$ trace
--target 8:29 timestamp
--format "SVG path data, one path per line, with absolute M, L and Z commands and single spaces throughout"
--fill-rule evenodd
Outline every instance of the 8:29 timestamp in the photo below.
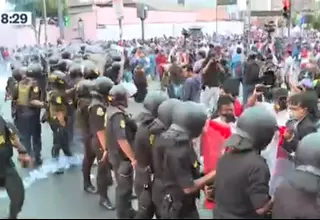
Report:
M 31 12 L 4 12 L 0 13 L 0 24 L 5 25 L 5 24 L 16 25 L 31 25 L 32 21 L 32 16 Z

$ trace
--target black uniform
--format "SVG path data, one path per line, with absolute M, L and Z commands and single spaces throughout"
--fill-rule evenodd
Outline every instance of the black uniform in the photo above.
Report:
M 197 156 L 192 145 L 192 139 L 198 137 L 201 133 L 204 125 L 207 118 L 205 109 L 201 108 L 199 104 L 188 102 L 175 106 L 173 113 L 173 123 L 167 131 L 161 134 L 161 139 L 159 139 L 166 148 L 164 150 L 163 155 L 156 155 L 161 161 L 162 171 L 159 176 L 164 185 L 163 188 L 164 197 L 161 204 L 161 207 L 159 207 L 161 218 L 172 219 L 186 219 L 191 218 L 198 219 L 199 217 L 198 211 L 196 205 L 196 200 L 199 196 L 199 192 L 192 194 L 185 194 L 183 190 L 194 187 L 194 180 L 200 178 L 199 163 L 197 160 Z
M 68 127 L 67 128 L 68 122 L 68 97 L 66 93 L 66 78 L 65 74 L 57 70 L 52 73 L 49 76 L 48 82 L 51 86 L 51 90 L 47 94 L 47 107 L 45 117 L 46 117 L 45 121 L 48 121 L 50 126 L 53 133 L 53 144 L 51 153 L 53 158 L 58 159 L 61 149 L 65 155 L 69 157 L 72 155 L 69 144 Z M 62 173 L 61 169 L 58 173 Z
M 274 116 L 261 106 L 248 108 L 240 117 L 237 123 L 237 133 L 232 135 L 228 141 L 227 139 L 226 145 L 229 149 L 218 161 L 216 172 L 216 176 L 214 185 L 215 187 L 213 198 L 215 199 L 216 206 L 214 212 L 214 219 L 245 218 L 260 218 L 256 211 L 266 205 L 270 201 L 269 192 L 269 185 L 270 176 L 269 169 L 265 160 L 260 155 L 260 151 L 264 149 L 271 141 L 277 128 L 277 122 Z
M 90 193 L 96 193 L 96 188 L 92 185 L 90 175 L 92 166 L 94 162 L 95 156 L 91 143 L 92 136 L 90 133 L 90 125 L 88 108 L 91 102 L 91 96 L 90 92 L 94 85 L 92 81 L 88 80 L 81 80 L 76 86 L 76 100 L 77 106 L 76 119 L 78 123 L 81 133 L 83 139 L 84 149 L 84 155 L 82 167 L 84 186 L 84 190 Z
M 14 126 L 9 124 L 0 116 L 0 188 L 4 188 L 7 192 L 10 200 L 10 208 L 9 219 L 16 219 L 23 205 L 25 196 L 25 192 L 22 180 L 18 173 L 12 160 L 13 152 L 13 146 L 11 142 L 11 138 L 17 134 Z M 19 153 L 25 153 L 24 151 Z
M 110 105 L 107 109 L 107 125 L 106 129 L 107 137 L 107 142 L 109 157 L 112 166 L 115 173 L 115 177 L 117 182 L 116 191 L 116 201 L 117 217 L 121 219 L 129 218 L 133 218 L 135 214 L 132 208 L 131 200 L 132 196 L 133 178 L 133 171 L 130 159 L 126 156 L 124 152 L 122 151 L 118 141 L 120 140 L 124 141 L 125 140 L 132 146 L 134 140 L 134 136 L 137 128 L 135 124 L 124 110 L 128 105 L 127 90 L 120 84 L 114 86 L 110 91 L 110 99 L 111 97 Z
M 320 184 L 320 165 L 319 161 L 320 155 L 319 145 L 320 141 L 320 133 L 313 133 L 304 137 L 301 141 L 297 149 L 295 157 L 297 164 L 296 169 L 287 175 L 286 182 L 282 183 L 276 190 L 274 197 L 274 203 L 272 213 L 272 218 L 277 219 L 320 219 L 320 205 L 319 200 Z
M 148 219 L 153 217 L 154 213 L 154 209 L 148 209 L 140 206 L 145 202 L 147 196 L 149 195 L 148 201 L 151 201 L 152 177 L 153 172 L 152 167 L 152 150 L 154 142 L 154 134 L 150 133 L 150 129 L 157 115 L 158 108 L 167 98 L 166 94 L 161 92 L 152 92 L 147 95 L 144 101 L 144 107 L 148 112 L 140 113 L 139 118 L 138 127 L 134 144 L 134 149 L 137 161 L 136 173 L 135 177 L 134 186 L 135 192 L 138 197 L 139 207 L 141 207 L 138 212 L 136 216 L 137 219 Z M 144 189 L 149 192 L 145 192 L 143 196 L 139 198 Z M 142 198 L 145 201 L 141 201 Z
M 40 109 L 30 104 L 31 100 L 41 100 L 41 92 L 40 87 L 36 79 L 41 75 L 42 69 L 37 65 L 32 65 L 27 68 L 26 76 L 19 82 L 13 95 L 13 101 L 16 107 L 15 117 L 15 123 L 19 131 L 21 141 L 23 146 L 26 148 L 27 152 L 30 156 L 34 156 L 36 163 L 40 165 L 42 163 L 41 154 L 42 147 L 41 138 Z
M 152 152 L 153 156 L 152 155 L 153 161 L 152 165 L 153 173 L 152 198 L 153 203 L 156 207 L 156 214 L 159 215 L 161 209 L 161 205 L 164 195 L 162 191 L 163 187 L 164 187 L 163 182 L 161 179 L 163 170 L 162 165 L 162 160 L 164 152 L 166 146 L 161 140 L 161 134 L 165 131 L 171 126 L 172 122 L 172 115 L 173 109 L 182 102 L 177 99 L 170 99 L 165 101 L 159 106 L 158 110 L 157 119 L 152 122 L 149 128 L 150 133 L 151 133 L 150 137 L 150 141 L 152 144 L 153 148 Z
M 98 77 L 94 82 L 92 95 L 91 102 L 88 108 L 89 118 L 89 128 L 92 139 L 91 140 L 91 145 L 93 149 L 98 160 L 99 160 L 97 174 L 97 182 L 98 192 L 100 196 L 100 204 L 104 207 L 110 210 L 114 209 L 108 196 L 108 187 L 113 184 L 111 173 L 111 169 L 109 161 L 101 161 L 104 153 L 104 150 L 101 145 L 98 136 L 98 132 L 104 131 L 106 126 L 106 114 L 107 102 L 109 91 L 113 87 L 113 83 L 110 78 L 104 77 Z

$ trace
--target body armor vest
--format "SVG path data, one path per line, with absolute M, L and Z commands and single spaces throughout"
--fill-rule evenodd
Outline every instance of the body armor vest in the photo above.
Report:
M 27 83 L 23 82 L 18 84 L 18 97 L 16 101 L 17 103 L 17 105 L 24 106 L 29 106 L 30 101 L 30 97 L 31 83 Z
M 67 114 L 67 104 L 64 99 L 65 94 L 62 93 L 58 91 L 54 90 L 47 93 L 48 108 L 49 118 L 52 119 L 56 119 L 57 117 L 57 112 L 61 112 L 61 110 L 66 117 Z M 61 97 L 62 97 L 62 105 L 56 105 L 52 103 L 52 100 L 58 96 Z

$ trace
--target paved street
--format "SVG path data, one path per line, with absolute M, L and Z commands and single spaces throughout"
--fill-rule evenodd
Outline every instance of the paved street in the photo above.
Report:
M 98 204 L 98 196 L 90 195 L 83 192 L 82 187 L 82 175 L 80 166 L 73 166 L 63 175 L 55 175 L 51 174 L 54 166 L 50 159 L 50 152 L 52 140 L 51 131 L 47 124 L 43 124 L 42 129 L 43 156 L 45 160 L 44 166 L 37 171 L 27 170 L 18 168 L 20 173 L 24 179 L 26 187 L 26 199 L 20 218 L 32 218 L 55 219 L 88 219 L 115 218 L 115 212 L 112 212 L 101 209 Z M 7 215 L 9 201 L 4 191 L 0 191 L 0 218 L 6 217 Z M 0 91 L 0 100 L 1 113 L 6 119 L 10 119 L 10 103 L 3 103 L 4 92 Z M 130 100 L 129 112 L 135 115 L 142 111 L 142 105 L 134 102 Z M 78 152 L 82 152 L 82 146 L 78 135 L 75 139 L 75 150 Z M 150 88 L 153 90 L 158 88 L 157 83 L 151 83 Z M 114 186 L 110 190 L 110 198 L 114 199 Z M 205 211 L 201 211 L 203 217 L 211 215 Z M 0 77 L 0 81 L 6 80 L 5 76 Z M 1 90 L 5 88 L 1 83 Z M 95 170 L 91 173 L 95 174 Z M 96 178 L 94 174 L 92 178 Z

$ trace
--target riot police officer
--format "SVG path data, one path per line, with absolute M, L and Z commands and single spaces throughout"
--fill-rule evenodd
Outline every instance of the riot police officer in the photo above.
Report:
M 163 102 L 158 108 L 157 117 L 150 126 L 149 130 L 151 134 L 149 137 L 153 147 L 152 154 L 153 161 L 152 165 L 153 173 L 152 198 L 152 205 L 149 206 L 151 209 L 153 204 L 154 204 L 156 208 L 156 213 L 158 218 L 161 208 L 161 204 L 163 199 L 163 195 L 162 191 L 163 187 L 162 174 L 163 170 L 161 162 L 161 158 L 163 158 L 163 153 L 166 146 L 161 140 L 161 134 L 167 130 L 171 126 L 172 122 L 173 109 L 181 107 L 182 102 L 177 99 L 170 99 Z M 139 208 L 137 216 L 139 215 L 140 209 L 140 204 Z
M 49 124 L 53 133 L 53 144 L 51 154 L 54 159 L 58 159 L 60 151 L 61 149 L 66 156 L 71 157 L 72 155 L 69 144 L 68 132 L 67 127 L 68 114 L 67 110 L 68 104 L 68 98 L 66 92 L 66 75 L 60 71 L 57 70 L 53 72 L 48 76 L 48 83 L 51 88 L 47 95 L 47 101 L 46 99 L 47 105 L 46 112 L 44 115 L 43 121 L 48 121 Z M 59 169 L 56 173 L 63 173 L 63 169 Z
M 76 105 L 77 109 L 76 114 L 76 120 L 80 129 L 83 140 L 84 150 L 84 155 L 82 167 L 84 187 L 84 191 L 94 194 L 96 193 L 96 188 L 92 185 L 90 176 L 92 167 L 95 157 L 95 153 L 91 145 L 92 136 L 90 133 L 90 125 L 88 108 L 91 102 L 91 96 L 90 92 L 92 91 L 93 85 L 93 81 L 87 80 L 81 80 L 76 86 L 75 95 L 76 93 Z
M 108 154 L 108 151 L 106 143 L 106 138 L 110 138 L 105 136 L 105 122 L 106 112 L 108 97 L 109 92 L 113 85 L 113 82 L 109 78 L 105 77 L 99 77 L 94 80 L 93 90 L 91 93 L 92 98 L 90 104 L 88 108 L 89 116 L 89 128 L 92 139 L 91 140 L 91 145 L 98 160 L 97 177 L 97 185 L 98 191 L 100 198 L 100 205 L 104 207 L 109 210 L 113 210 L 114 208 L 108 196 L 108 187 L 113 184 L 111 173 L 111 169 L 107 154 Z M 94 155 L 91 157 L 86 159 L 92 159 L 88 164 L 92 164 L 94 159 Z M 91 187 L 89 185 L 84 187 Z
M 112 165 L 117 183 L 116 190 L 116 201 L 117 217 L 121 219 L 126 218 L 133 218 L 135 214 L 131 204 L 133 181 L 133 168 L 135 168 L 137 163 L 135 155 L 132 146 L 136 130 L 136 126 L 125 111 L 128 106 L 128 92 L 122 84 L 114 85 L 110 92 L 110 105 L 107 109 L 107 124 L 106 129 L 107 137 L 107 143 L 109 155 L 109 159 Z
M 264 217 L 269 211 L 272 205 L 272 202 L 269 196 L 269 185 L 270 175 L 268 166 L 266 162 L 259 154 L 271 141 L 277 128 L 277 120 L 269 111 L 262 106 L 255 106 L 248 109 L 238 118 L 236 132 L 226 141 L 225 145 L 228 149 L 224 155 L 218 160 L 216 172 L 214 196 L 216 207 L 214 211 L 214 218 L 218 219 L 241 218 L 257 218 Z
M 40 109 L 44 107 L 45 103 L 41 101 L 41 93 L 39 85 L 36 80 L 42 73 L 42 69 L 37 65 L 30 65 L 27 70 L 26 75 L 18 84 L 13 96 L 13 101 L 15 102 L 16 108 L 15 119 L 16 125 L 19 131 L 21 141 L 27 152 L 30 156 L 34 157 L 36 165 L 42 165 L 41 150 L 42 149 L 41 136 Z M 30 143 L 32 138 L 32 144 Z
M 157 116 L 158 111 L 158 107 L 168 98 L 165 93 L 160 91 L 156 91 L 148 94 L 144 101 L 144 107 L 147 111 L 140 114 L 139 118 L 138 127 L 134 144 L 134 149 L 136 156 L 137 162 L 136 173 L 134 182 L 134 186 L 135 192 L 138 198 L 139 207 L 145 201 L 141 201 L 144 197 L 139 198 L 141 194 L 144 189 L 149 191 L 150 199 L 151 202 L 151 191 L 152 168 L 152 138 L 154 138 L 150 132 L 149 128 Z M 149 216 L 141 216 L 140 214 L 144 209 L 138 212 L 136 218 L 143 218 L 148 219 L 153 217 L 154 211 L 150 209 Z
M 320 154 L 319 148 L 320 140 L 320 132 L 316 133 L 312 133 L 304 137 L 300 142 L 295 155 L 297 165 L 294 170 L 289 173 L 286 177 L 286 182 L 282 183 L 276 190 L 274 197 L 274 202 L 272 212 L 272 218 L 277 219 L 320 219 L 320 213 L 319 195 L 320 189 L 320 166 L 319 162 Z
M 215 171 L 210 172 L 206 176 L 200 177 L 199 166 L 196 153 L 192 145 L 192 139 L 197 137 L 201 134 L 207 118 L 206 110 L 199 104 L 191 102 L 186 102 L 173 110 L 173 123 L 167 131 L 161 134 L 161 140 L 162 144 L 167 146 L 164 150 L 161 160 L 162 170 L 160 177 L 163 182 L 163 189 L 164 197 L 162 201 L 161 207 L 159 207 L 161 218 L 176 219 L 193 218 L 198 219 L 199 217 L 198 211 L 196 205 L 196 198 L 199 197 L 199 190 L 204 187 L 204 185 L 213 179 L 215 175 Z
M 19 160 L 25 167 L 31 165 L 31 159 L 28 155 L 27 152 L 21 144 L 17 135 L 17 131 L 15 128 L 15 126 L 7 122 L 0 115 L 0 188 L 5 188 L 8 194 L 10 201 L 10 210 L 8 218 L 11 219 L 16 219 L 21 210 L 24 202 L 25 192 L 22 180 L 18 173 L 12 160 L 13 152 L 13 148 L 17 149 L 19 156 Z
M 83 74 L 85 79 L 89 79 L 90 80 L 95 79 L 100 76 L 100 73 L 98 69 L 93 63 L 89 62 L 90 63 L 85 63 L 84 67 L 83 68 Z

